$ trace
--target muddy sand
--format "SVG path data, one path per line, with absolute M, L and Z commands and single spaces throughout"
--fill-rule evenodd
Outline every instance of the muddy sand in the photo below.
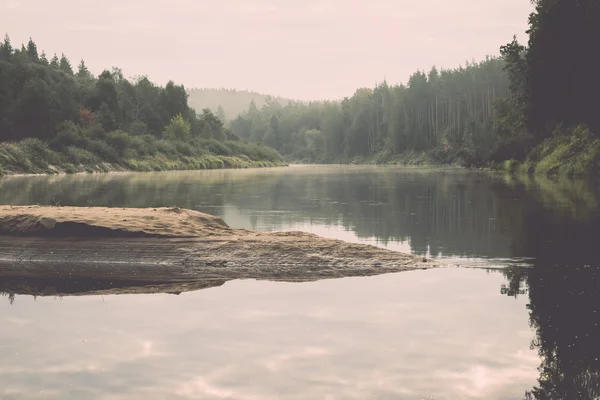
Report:
M 142 209 L 120 208 L 80 207 L 0 206 L 0 278 L 49 278 L 63 277 L 101 280 L 155 283 L 165 285 L 181 282 L 201 282 L 210 286 L 211 281 L 218 284 L 231 279 L 261 279 L 287 281 L 311 281 L 321 279 L 371 275 L 437 267 L 435 261 L 365 245 L 324 238 L 308 233 L 298 232 L 263 233 L 229 227 L 221 218 L 191 210 L 175 208 L 150 208 Z

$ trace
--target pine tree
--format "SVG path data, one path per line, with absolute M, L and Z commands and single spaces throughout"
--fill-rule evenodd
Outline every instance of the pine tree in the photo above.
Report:
M 4 41 L 0 46 L 0 60 L 8 61 L 12 55 L 13 53 L 13 49 L 11 45 L 9 36 L 6 33 L 4 40 Z
M 48 60 L 45 52 L 43 50 L 40 56 L 39 60 L 41 64 L 47 66 L 49 65 L 49 61 Z
M 80 78 L 91 78 L 91 74 L 88 69 L 83 59 L 82 59 L 79 65 L 78 64 L 78 69 L 77 76 Z
M 63 53 L 60 60 L 59 68 L 64 72 L 70 75 L 73 75 L 73 70 L 69 61 L 65 55 Z
M 53 68 L 58 69 L 59 67 L 59 60 L 56 54 L 56 52 L 50 62 L 50 66 Z
M 106 103 L 102 103 L 97 113 L 96 112 L 97 119 L 106 131 L 109 132 L 115 130 L 117 127 L 116 119 L 114 114 Z
M 30 38 L 27 47 L 27 54 L 31 60 L 35 61 L 39 61 L 37 46 L 36 45 L 33 41 L 31 37 Z

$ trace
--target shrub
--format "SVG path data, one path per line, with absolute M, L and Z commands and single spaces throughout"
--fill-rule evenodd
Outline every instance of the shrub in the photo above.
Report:
M 164 134 L 165 138 L 172 140 L 186 140 L 190 137 L 191 125 L 181 114 L 176 115 L 178 116 L 173 117 L 170 123 L 165 127 Z
M 196 142 L 199 147 L 207 149 L 211 153 L 217 155 L 228 156 L 232 155 L 231 149 L 222 142 L 212 139 L 201 139 Z
M 130 149 L 132 139 L 127 132 L 122 131 L 120 130 L 109 132 L 106 136 L 105 141 L 117 151 L 120 156 L 122 156 Z
M 87 150 L 72 146 L 70 146 L 65 150 L 65 154 L 69 162 L 76 164 L 91 165 L 96 164 L 100 162 L 99 158 L 94 154 Z
M 81 127 L 77 125 L 71 121 L 65 121 L 59 125 L 57 134 L 55 138 L 51 142 L 53 147 L 60 150 L 64 149 L 69 146 L 83 146 L 86 140 L 86 139 L 83 135 Z
M 159 152 L 167 156 L 177 155 L 178 154 L 177 150 L 175 146 L 171 141 L 163 139 L 156 141 L 156 145 L 158 152 Z
M 111 146 L 107 143 L 103 141 L 99 140 L 93 140 L 88 143 L 86 149 L 92 153 L 98 156 L 103 160 L 112 163 L 118 163 L 120 160 L 119 154 L 116 149 Z
M 32 162 L 45 168 L 47 168 L 48 164 L 57 165 L 61 164 L 62 158 L 60 154 L 50 149 L 48 143 L 38 139 L 29 138 L 21 141 L 19 145 L 32 160 Z
M 193 146 L 186 142 L 175 142 L 175 146 L 178 153 L 185 156 L 195 156 L 196 154 L 195 148 Z
M 156 155 L 157 151 L 158 151 L 155 138 L 150 135 L 140 136 L 131 138 L 131 144 L 130 142 L 131 149 L 135 150 L 138 155 L 143 157 L 146 156 L 152 156 Z

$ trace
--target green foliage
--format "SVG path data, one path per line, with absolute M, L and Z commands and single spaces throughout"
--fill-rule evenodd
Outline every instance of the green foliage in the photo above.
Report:
M 117 151 L 120 156 L 123 156 L 129 149 L 131 145 L 131 138 L 128 133 L 120 130 L 107 133 L 105 138 L 105 142 Z
M 559 128 L 555 131 L 554 136 L 544 141 L 532 151 L 527 161 L 534 166 L 534 170 L 536 174 L 548 175 L 563 175 L 572 176 L 583 175 L 592 172 L 598 172 L 600 165 L 600 140 L 592 135 L 586 126 L 579 126 L 572 129 L 566 130 Z
M 411 151 L 439 154 L 442 159 L 461 158 L 465 164 L 479 164 L 488 159 L 500 141 L 494 121 L 496 101 L 509 95 L 508 74 L 504 71 L 505 61 L 499 58 L 489 58 L 480 63 L 468 63 L 463 67 L 453 70 L 439 70 L 433 67 L 428 74 L 420 71 L 412 75 L 406 85 L 391 86 L 384 82 L 372 88 L 360 88 L 353 95 L 340 102 L 289 102 L 285 105 L 275 102 L 269 103 L 259 108 L 252 102 L 246 112 L 231 121 L 230 128 L 240 138 L 272 146 L 289 159 L 308 162 L 327 162 L 359 158 L 370 159 L 379 154 L 400 155 Z
M 118 68 L 103 71 L 96 79 L 89 71 L 82 59 L 75 75 L 65 54 L 59 57 L 55 55 L 49 63 L 43 52 L 39 58 L 37 47 L 33 40 L 15 52 L 7 35 L 0 45 L 0 139 L 0 168 L 2 174 L 20 172 L 43 173 L 53 172 L 104 171 L 115 169 L 156 170 L 282 165 L 281 156 L 274 150 L 244 143 L 223 125 L 223 121 L 206 108 L 198 115 L 188 106 L 185 88 L 170 81 L 164 88 L 155 85 L 144 77 L 132 82 L 126 79 Z
M 92 165 L 99 164 L 101 161 L 96 155 L 84 149 L 73 146 L 68 146 L 64 152 L 69 162 L 79 165 Z
M 187 121 L 184 118 L 180 113 L 171 119 L 171 121 L 165 128 L 164 134 L 165 138 L 172 140 L 185 140 L 189 139 L 191 130 L 191 124 Z

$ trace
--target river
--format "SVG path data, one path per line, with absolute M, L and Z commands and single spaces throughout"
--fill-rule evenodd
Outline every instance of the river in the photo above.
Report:
M 181 293 L 90 295 L 89 284 L 64 278 L 59 282 L 34 283 L 43 296 L 21 295 L 10 290 L 12 282 L 0 282 L 5 296 L 0 305 L 0 399 L 407 399 L 588 399 L 600 392 L 600 280 L 596 250 L 600 229 L 599 191 L 595 182 L 507 177 L 460 170 L 434 170 L 363 166 L 295 166 L 287 168 L 185 172 L 15 177 L 0 179 L 0 204 L 25 204 L 130 207 L 180 206 L 221 216 L 232 227 L 268 231 L 297 230 L 437 258 L 453 267 L 360 278 L 348 278 L 307 283 L 289 283 L 243 280 Z M 60 286 L 61 296 L 47 295 Z

